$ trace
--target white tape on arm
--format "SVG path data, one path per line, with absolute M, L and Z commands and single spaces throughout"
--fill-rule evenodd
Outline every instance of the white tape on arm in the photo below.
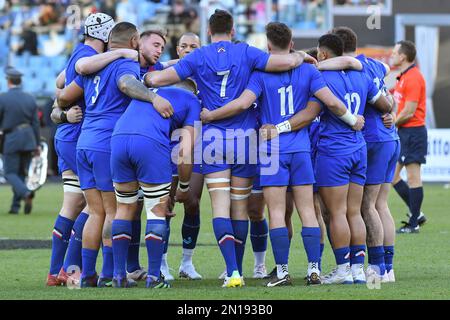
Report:
M 357 121 L 357 117 L 355 116 L 347 109 L 345 114 L 341 116 L 339 116 L 340 119 L 351 127 L 355 125 Z

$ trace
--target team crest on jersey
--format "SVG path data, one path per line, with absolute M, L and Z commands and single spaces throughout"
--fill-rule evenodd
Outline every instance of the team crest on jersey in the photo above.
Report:
M 220 47 L 217 52 L 219 53 L 226 52 L 225 48 L 224 47 Z

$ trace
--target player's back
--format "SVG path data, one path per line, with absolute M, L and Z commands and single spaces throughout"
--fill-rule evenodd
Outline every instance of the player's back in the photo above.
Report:
M 118 121 L 114 129 L 113 135 L 140 135 L 157 141 L 164 145 L 169 151 L 170 134 L 173 130 L 189 125 L 194 126 L 194 121 L 199 121 L 199 117 L 201 109 L 199 100 L 194 94 L 184 89 L 173 87 L 165 87 L 158 89 L 148 89 L 155 91 L 160 96 L 166 99 L 171 103 L 175 113 L 168 119 L 163 118 L 154 108 L 151 103 L 133 99 L 125 112 Z
M 274 124 L 281 123 L 291 118 L 292 116 L 305 108 L 311 96 L 316 92 L 325 86 L 322 76 L 313 65 L 307 64 L 303 64 L 290 71 L 278 73 L 268 73 L 257 71 L 252 76 L 248 88 L 253 91 L 261 91 L 259 98 L 260 103 L 258 107 L 261 117 L 261 122 Z M 280 135 L 279 140 L 279 153 L 286 153 L 310 151 L 310 142 L 307 127 L 300 130 Z M 258 85 L 262 89 L 255 89 Z
M 246 87 L 252 70 L 265 70 L 269 55 L 260 50 L 243 43 L 236 44 L 228 41 L 220 41 L 195 50 L 180 61 L 175 67 L 176 71 L 182 79 L 192 75 L 198 86 L 203 107 L 213 110 L 223 106 L 227 103 L 239 97 Z M 253 111 L 249 109 L 236 116 L 214 122 L 205 126 L 207 127 L 211 126 L 223 129 L 231 128 L 238 129 L 244 129 L 255 128 L 256 123 Z
M 95 74 L 78 78 L 78 82 L 84 89 L 84 97 L 86 105 L 85 118 L 82 128 L 82 132 L 79 139 L 77 149 L 84 149 L 109 152 L 110 148 L 110 139 L 115 124 L 126 109 L 131 99 L 120 91 L 118 84 L 119 79 L 126 74 L 132 75 L 139 80 L 139 65 L 136 61 L 121 58 L 113 62 Z
M 78 75 L 76 71 L 75 66 L 78 60 L 82 58 L 92 56 L 98 53 L 91 47 L 80 42 L 73 51 L 71 56 L 66 65 L 65 72 L 65 86 L 69 85 Z M 82 122 L 74 124 L 68 123 L 63 123 L 59 125 L 55 134 L 55 139 L 63 141 L 76 141 L 78 138 L 81 130 Z M 81 107 L 84 112 L 85 106 L 84 99 L 81 100 L 74 104 Z
M 341 100 L 353 115 L 363 115 L 368 99 L 376 99 L 379 92 L 370 78 L 365 72 L 353 71 L 324 71 L 322 74 L 328 86 L 335 96 Z M 361 148 L 365 143 L 362 132 L 354 130 L 335 115 L 327 109 L 325 109 L 320 122 L 320 137 L 318 145 L 319 152 L 340 155 L 349 154 Z
M 363 129 L 363 134 L 366 142 L 379 142 L 390 141 L 398 139 L 395 126 L 394 125 L 390 128 L 386 128 L 383 123 L 382 118 L 383 113 L 378 110 L 369 103 L 366 107 L 364 115 L 365 119 L 365 125 Z M 384 91 L 386 90 L 384 80 L 386 74 L 386 70 L 384 66 L 381 62 L 365 56 L 362 54 L 356 57 L 363 65 L 365 71 L 373 81 L 378 89 Z

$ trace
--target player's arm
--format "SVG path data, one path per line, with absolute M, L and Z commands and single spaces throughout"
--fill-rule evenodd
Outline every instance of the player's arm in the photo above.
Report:
M 383 114 L 381 117 L 382 117 L 383 123 L 385 127 L 389 129 L 390 128 L 395 124 L 396 120 L 397 107 L 398 107 L 396 102 L 392 95 L 388 92 L 386 94 L 386 98 L 390 101 L 393 106 L 393 107 L 390 113 Z
M 383 113 L 389 113 L 393 110 L 393 105 L 392 100 L 383 95 L 381 89 L 376 96 L 372 98 L 369 102 L 371 104 L 378 110 Z
M 194 137 L 195 131 L 193 126 L 184 126 L 181 132 L 180 138 L 178 160 L 179 158 L 178 170 L 178 174 L 179 180 L 176 195 L 176 202 L 184 202 L 189 200 L 189 183 L 191 178 L 193 163 L 193 156 L 195 136 Z
M 412 119 L 416 111 L 418 105 L 418 101 L 406 101 L 404 109 L 398 114 L 395 124 L 398 127 L 406 123 L 411 119 Z
M 78 60 L 75 66 L 76 72 L 81 75 L 87 75 L 95 73 L 99 71 L 104 68 L 112 62 L 120 58 L 127 58 L 136 61 L 138 60 L 138 51 L 132 49 L 122 48 L 123 49 L 118 49 L 99 54 L 94 55 L 89 57 L 85 57 Z
M 252 106 L 252 105 L 256 100 L 257 98 L 253 91 L 247 89 L 236 99 L 231 101 L 222 107 L 216 109 L 211 111 L 205 108 L 201 111 L 200 117 L 203 123 L 207 123 L 215 121 L 234 116 L 242 112 Z
M 296 51 L 287 55 L 273 54 L 270 55 L 268 60 L 264 71 L 269 72 L 281 72 L 290 70 L 295 68 L 304 62 L 317 63 L 315 59 L 306 53 L 302 51 Z
M 162 65 L 164 69 L 168 68 L 176 64 L 177 62 L 178 64 L 179 59 L 173 59 L 165 62 L 161 62 L 161 66 Z
M 298 112 L 292 117 L 290 119 L 276 125 L 269 124 L 265 124 L 261 127 L 260 131 L 261 135 L 264 140 L 269 140 L 274 138 L 280 134 L 287 132 L 297 131 L 307 126 L 319 115 L 321 110 L 321 106 L 319 102 L 311 100 L 307 104 L 306 108 Z
M 348 70 L 346 69 L 356 70 L 360 71 L 363 70 L 363 66 L 361 62 L 357 59 L 353 57 L 347 56 L 338 56 L 340 57 L 336 57 L 325 60 L 318 63 L 317 68 L 322 71 L 327 70 Z
M 353 115 L 346 107 L 343 102 L 336 97 L 331 91 L 328 87 L 324 87 L 313 94 L 326 105 L 329 110 L 344 122 L 350 126 L 355 130 L 358 131 L 362 130 L 364 123 L 364 117 L 359 115 L 357 116 Z
M 178 74 L 173 67 L 160 71 L 156 71 L 147 73 L 144 76 L 144 82 L 147 87 L 157 88 L 158 87 L 170 85 L 178 82 L 181 81 L 180 76 L 179 78 Z
M 56 88 L 59 89 L 63 89 L 65 84 L 65 68 L 64 70 L 60 72 L 56 79 Z
M 77 81 L 72 81 L 70 84 L 63 89 L 57 93 L 57 105 L 61 108 L 63 109 L 68 107 L 72 105 L 83 97 L 84 90 L 75 82 Z
M 166 99 L 158 95 L 154 92 L 146 87 L 131 74 L 125 74 L 119 78 L 117 83 L 120 91 L 131 98 L 139 100 L 146 101 L 152 103 L 155 109 L 165 118 L 170 117 L 173 113 L 173 109 L 171 103 Z

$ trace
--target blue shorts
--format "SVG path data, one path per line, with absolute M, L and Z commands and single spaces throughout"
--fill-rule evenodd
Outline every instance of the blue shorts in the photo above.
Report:
M 171 172 L 170 149 L 155 140 L 143 136 L 135 135 L 114 135 L 111 140 L 111 163 L 112 181 L 119 183 L 123 183 L 137 181 L 149 184 L 157 184 L 170 183 L 172 180 Z
M 256 144 L 250 146 L 249 139 L 221 139 L 221 141 L 203 141 L 202 152 L 202 172 L 204 175 L 227 170 L 231 170 L 231 176 L 246 178 L 251 178 L 256 175 L 257 165 L 257 148 Z
M 59 174 L 62 174 L 64 171 L 71 170 L 77 175 L 77 160 L 76 162 L 77 154 L 76 146 L 78 141 L 72 141 L 68 142 L 55 139 L 54 141 L 55 149 L 58 159 L 58 166 Z
M 427 130 L 425 126 L 420 127 L 399 128 L 398 133 L 400 139 L 401 145 L 401 149 L 400 156 L 398 162 L 404 165 L 412 163 L 426 164 L 427 149 L 428 145 L 427 136 Z
M 324 155 L 319 152 L 317 155 L 315 167 L 315 174 L 318 187 L 333 187 L 345 185 L 352 183 L 364 186 L 365 185 L 367 165 L 367 148 L 365 146 L 351 154 L 346 155 L 334 156 Z
M 315 182 L 313 169 L 311 161 L 311 156 L 309 152 L 295 152 L 297 153 L 279 154 L 279 162 L 278 171 L 274 174 L 263 174 L 263 169 L 273 165 L 273 163 L 265 165 L 260 163 L 261 170 L 260 173 L 260 184 L 262 187 L 269 186 L 287 186 L 306 185 L 310 185 Z
M 111 154 L 106 152 L 94 151 L 81 149 L 77 149 L 77 162 L 78 174 L 80 182 L 80 186 L 82 190 L 95 189 L 105 192 L 110 192 L 114 191 L 113 183 L 111 177 L 110 160 Z
M 374 185 L 386 183 L 392 183 L 397 162 L 400 154 L 400 143 L 397 139 L 396 141 L 380 142 L 371 142 L 367 143 L 367 172 L 366 185 Z

